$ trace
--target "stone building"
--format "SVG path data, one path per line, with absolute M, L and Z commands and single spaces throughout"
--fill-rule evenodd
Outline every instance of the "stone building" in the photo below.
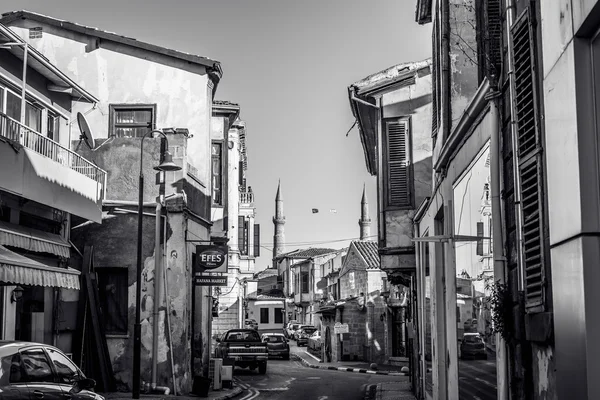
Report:
M 191 285 L 196 244 L 211 240 L 211 166 L 210 131 L 212 100 L 221 75 L 221 67 L 217 61 L 157 46 L 101 30 L 26 11 L 4 13 L 2 19 L 11 29 L 60 68 L 68 69 L 86 87 L 99 94 L 93 105 L 81 104 L 72 109 L 85 115 L 97 140 L 94 151 L 79 145 L 79 153 L 107 171 L 107 185 L 101 225 L 73 221 L 72 239 L 79 248 L 94 245 L 96 270 L 104 314 L 108 347 L 119 388 L 131 390 L 132 383 L 133 327 L 135 320 L 136 284 L 141 284 L 142 299 L 141 379 L 151 383 L 151 371 L 156 371 L 157 381 L 152 383 L 177 389 L 177 394 L 191 391 L 193 376 L 207 372 L 210 352 L 210 321 L 212 301 L 207 287 Z M 136 238 L 138 187 L 137 177 L 142 157 L 145 182 L 142 192 L 144 202 L 143 229 L 143 282 L 136 282 Z M 164 150 L 168 150 L 181 170 L 156 174 L 153 169 L 160 161 Z M 164 298 L 155 298 L 154 264 L 165 265 Z M 152 128 L 172 128 L 166 132 L 168 142 L 146 138 L 142 155 L 140 147 L 142 137 Z M 152 326 L 158 324 L 156 358 L 152 357 L 153 347 Z M 159 304 L 157 315 L 154 310 L 154 302 Z

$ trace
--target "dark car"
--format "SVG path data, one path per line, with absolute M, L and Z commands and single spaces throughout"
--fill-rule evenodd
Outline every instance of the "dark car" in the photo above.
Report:
M 246 319 L 245 322 L 245 328 L 247 329 L 251 329 L 258 330 L 258 326 L 259 326 L 256 320 L 252 319 Z
M 462 359 L 469 358 L 480 358 L 487 359 L 488 357 L 485 344 L 479 333 L 465 333 L 461 342 L 460 347 L 460 356 Z
M 59 400 L 65 399 L 78 400 L 104 400 L 104 397 L 93 392 L 95 381 L 87 378 L 79 368 L 63 353 L 55 347 L 39 343 L 12 341 L 0 341 L 0 398 L 8 398 L 12 400 L 28 400 L 32 399 Z
M 267 343 L 269 357 L 280 357 L 288 361 L 290 357 L 290 350 L 288 342 L 284 335 L 279 333 L 267 333 L 262 335 L 262 341 Z
M 308 339 L 313 333 L 317 331 L 317 327 L 307 326 L 309 327 L 304 327 L 300 329 L 297 333 L 297 345 L 300 346 L 307 345 L 308 343 Z
M 267 344 L 262 341 L 258 332 L 251 329 L 232 329 L 224 333 L 221 337 L 217 338 L 217 345 L 215 349 L 215 354 L 217 358 L 223 358 L 224 362 L 235 367 L 246 368 L 253 370 L 257 368 L 260 374 L 265 374 L 267 369 L 268 351 Z

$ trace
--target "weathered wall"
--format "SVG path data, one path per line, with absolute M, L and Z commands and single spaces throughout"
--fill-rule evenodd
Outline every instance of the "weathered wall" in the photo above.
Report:
M 203 67 L 195 66 L 183 61 L 121 45 L 104 43 L 108 48 L 99 48 L 92 51 L 86 51 L 86 46 L 93 48 L 89 37 L 35 22 L 26 20 L 19 23 L 26 26 L 43 26 L 43 37 L 38 39 L 28 39 L 28 29 L 12 27 L 22 38 L 43 54 L 56 66 L 70 75 L 77 82 L 97 97 L 101 101 L 93 108 L 88 104 L 74 104 L 73 113 L 80 112 L 85 114 L 92 130 L 97 138 L 107 138 L 109 129 L 109 104 L 156 104 L 156 127 L 161 128 L 170 127 L 187 128 L 193 136 L 189 141 L 187 162 L 193 167 L 189 171 L 205 184 L 204 191 L 209 196 L 210 182 L 210 114 L 209 81 Z M 77 125 L 73 125 L 70 140 L 75 140 L 78 135 Z
M 368 315 L 366 306 L 359 306 L 358 300 L 350 300 L 345 303 L 342 315 L 340 322 L 343 324 L 348 324 L 350 334 L 344 334 L 343 343 L 342 342 L 341 360 L 365 360 L 365 350 L 367 342 L 367 334 L 365 326 L 366 326 Z

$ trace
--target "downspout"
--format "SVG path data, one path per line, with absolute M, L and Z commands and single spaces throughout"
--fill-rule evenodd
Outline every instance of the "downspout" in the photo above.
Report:
M 171 366 L 171 370 L 173 386 L 173 395 L 177 396 L 177 388 L 175 376 L 174 359 L 172 340 L 171 322 L 170 318 L 171 312 L 170 307 L 170 303 L 168 295 L 168 278 L 167 274 L 168 264 L 166 260 L 168 252 L 167 233 L 168 211 L 165 206 L 165 210 L 163 230 L 164 249 L 163 256 L 163 277 L 165 294 L 166 312 L 166 332 L 168 336 Z
M 159 310 L 162 298 L 162 288 L 163 284 L 162 280 L 163 276 L 162 269 L 162 251 L 161 240 L 161 217 L 162 207 L 159 201 L 156 205 L 155 232 L 155 251 L 154 288 L 155 292 L 154 297 L 153 324 L 152 362 L 152 377 L 151 390 L 154 392 L 160 392 L 166 395 L 170 393 L 170 388 L 162 386 L 157 386 L 157 375 L 159 324 Z
M 425 314 L 426 307 L 424 307 L 425 297 L 425 281 L 423 265 L 423 245 L 427 246 L 427 243 L 416 242 L 416 252 L 415 250 L 417 273 L 417 286 L 418 300 L 417 304 L 418 326 L 419 362 L 418 367 L 420 371 L 419 393 L 421 398 L 425 398 L 426 378 L 425 343 L 426 332 L 425 321 L 427 316 Z M 413 227 L 413 237 L 420 237 L 419 223 L 415 223 Z
M 503 231 L 500 194 L 502 189 L 501 178 L 501 153 L 499 135 L 499 113 L 496 101 L 490 101 L 490 131 L 491 137 L 490 150 L 491 188 L 492 214 L 492 228 L 493 230 L 492 239 L 494 267 L 494 281 L 503 284 L 506 280 L 506 258 L 504 252 Z M 507 349 L 506 342 L 500 333 L 496 333 L 496 341 L 497 395 L 499 400 L 508 400 L 508 387 L 509 383 L 508 374 Z M 494 93 L 497 98 L 499 93 Z

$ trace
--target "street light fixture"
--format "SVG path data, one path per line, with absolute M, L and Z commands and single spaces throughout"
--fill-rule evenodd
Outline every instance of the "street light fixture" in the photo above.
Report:
M 143 163 L 143 146 L 145 138 L 156 133 L 163 137 L 166 145 L 163 155 L 163 161 L 154 169 L 160 171 L 177 171 L 182 169 L 173 162 L 171 154 L 168 151 L 168 140 L 165 134 L 160 130 L 152 130 L 143 136 L 141 142 L 139 184 L 138 207 L 138 229 L 137 252 L 136 287 L 136 318 L 134 326 L 134 344 L 133 367 L 133 379 L 132 383 L 133 387 L 133 399 L 140 399 L 140 390 L 141 350 L 141 297 L 142 275 L 142 230 L 143 208 L 143 192 L 144 186 Z

